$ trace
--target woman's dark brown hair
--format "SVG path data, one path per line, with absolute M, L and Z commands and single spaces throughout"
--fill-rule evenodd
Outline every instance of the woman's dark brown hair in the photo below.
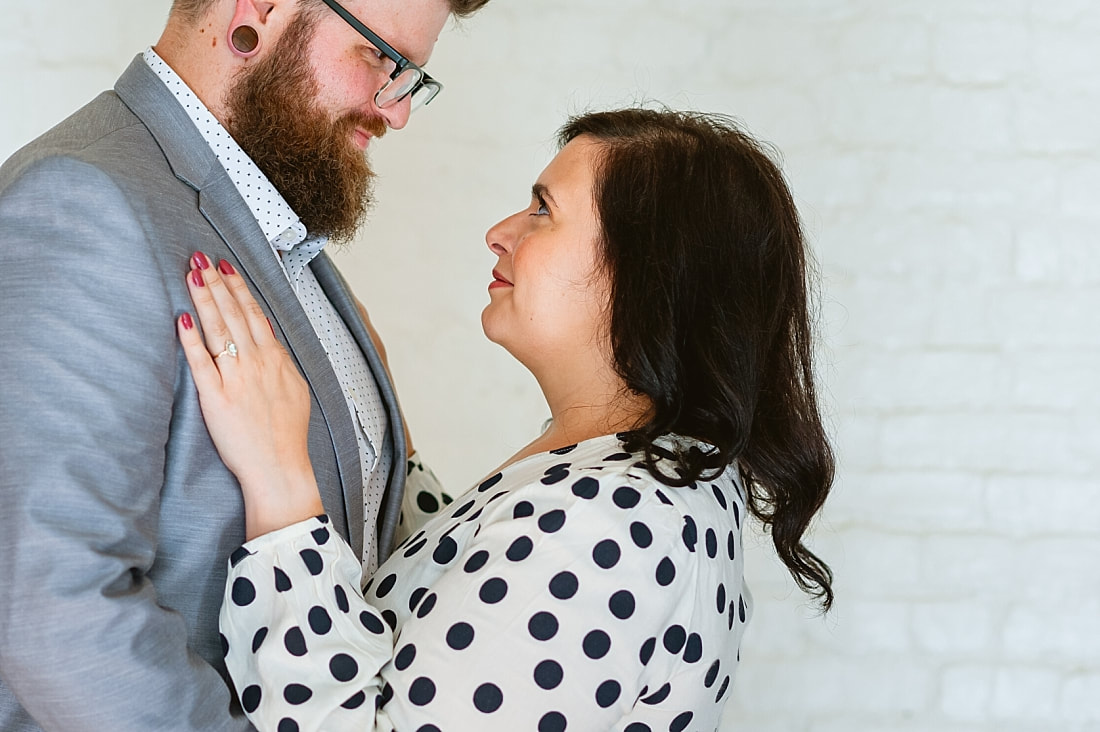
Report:
M 748 509 L 769 529 L 777 552 L 798 585 L 828 609 L 833 599 L 831 570 L 801 540 L 812 519 L 822 505 L 833 481 L 834 459 L 822 423 L 814 385 L 808 291 L 808 257 L 799 217 L 783 175 L 762 146 L 726 116 L 663 110 L 629 109 L 573 117 L 558 134 L 562 145 L 583 134 L 600 142 L 594 194 L 602 231 L 603 262 L 611 283 L 610 336 L 617 368 L 628 388 L 649 398 L 654 406 L 647 422 L 627 435 L 634 448 L 644 450 L 651 473 L 668 485 L 681 486 L 712 478 L 736 460 L 748 492 Z M 668 477 L 655 467 L 664 450 L 655 441 L 669 433 L 693 437 L 713 446 L 712 450 L 687 449 L 678 455 L 680 475 Z

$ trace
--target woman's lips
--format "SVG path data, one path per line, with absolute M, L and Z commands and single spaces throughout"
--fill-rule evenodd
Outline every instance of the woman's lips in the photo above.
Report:
M 512 283 L 503 277 L 500 273 L 495 270 L 492 272 L 494 279 L 489 285 L 490 290 L 502 287 L 511 287 Z

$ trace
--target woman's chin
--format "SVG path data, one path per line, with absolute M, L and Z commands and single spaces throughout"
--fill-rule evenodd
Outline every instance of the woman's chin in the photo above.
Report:
M 523 363 L 523 359 L 518 355 L 515 349 L 517 345 L 514 332 L 510 333 L 500 318 L 495 317 L 489 306 L 482 312 L 482 330 L 486 339 L 507 351 L 510 356 Z
M 482 332 L 488 340 L 498 345 L 503 345 L 500 339 L 499 327 L 491 311 L 493 303 L 489 303 L 483 311 L 481 315 Z

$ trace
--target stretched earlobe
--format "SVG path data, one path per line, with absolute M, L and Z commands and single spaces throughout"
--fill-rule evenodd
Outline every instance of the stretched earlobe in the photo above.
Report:
M 231 29 L 229 36 L 230 45 L 237 54 L 243 58 L 248 58 L 255 55 L 258 51 L 259 47 L 259 36 L 255 28 L 247 24 L 243 24 Z

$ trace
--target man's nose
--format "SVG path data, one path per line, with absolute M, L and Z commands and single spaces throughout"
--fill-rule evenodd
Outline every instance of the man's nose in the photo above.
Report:
M 379 109 L 379 114 L 383 118 L 390 129 L 399 130 L 406 126 L 411 113 L 411 94 L 403 99 L 389 106 Z

